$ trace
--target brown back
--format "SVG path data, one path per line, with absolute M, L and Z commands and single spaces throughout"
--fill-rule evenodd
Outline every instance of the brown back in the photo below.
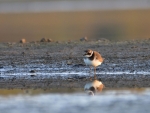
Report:
M 105 61 L 104 60 L 104 58 L 102 58 L 102 57 L 98 52 L 94 51 L 94 53 L 96 57 L 96 59 L 100 61 L 101 62 Z

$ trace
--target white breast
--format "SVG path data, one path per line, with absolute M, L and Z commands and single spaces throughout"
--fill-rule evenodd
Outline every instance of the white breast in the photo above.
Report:
M 91 59 L 90 61 L 88 58 L 84 58 L 84 61 L 86 65 L 92 65 Z
M 93 60 L 92 61 L 87 58 L 84 58 L 84 61 L 86 65 L 91 65 L 95 67 L 96 67 L 100 65 L 101 65 L 102 61 L 101 63 L 100 61 L 95 59 Z

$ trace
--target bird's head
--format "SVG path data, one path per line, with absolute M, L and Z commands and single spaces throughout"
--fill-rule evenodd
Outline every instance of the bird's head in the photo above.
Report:
M 90 49 L 83 51 L 86 53 L 82 56 L 88 57 L 91 57 L 93 53 L 94 52 Z

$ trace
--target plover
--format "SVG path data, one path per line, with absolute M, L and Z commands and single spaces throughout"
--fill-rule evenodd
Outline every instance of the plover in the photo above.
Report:
M 96 67 L 100 65 L 101 65 L 102 61 L 103 63 L 104 58 L 102 58 L 102 56 L 96 51 L 94 51 L 90 49 L 86 50 L 85 49 L 84 60 L 85 64 L 90 66 L 94 66 L 94 76 L 96 79 Z
M 89 95 L 93 95 L 97 92 L 101 92 L 103 90 L 104 86 L 102 82 L 98 80 L 95 80 L 92 82 L 87 83 L 84 87 L 84 89 Z

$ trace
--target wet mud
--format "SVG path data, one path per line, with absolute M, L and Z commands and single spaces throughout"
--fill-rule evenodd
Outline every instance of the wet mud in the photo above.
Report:
M 0 43 L 0 88 L 5 88 L 9 89 L 18 88 L 32 88 L 36 89 L 40 88 L 45 89 L 58 88 L 68 88 L 72 89 L 79 88 L 83 88 L 86 83 L 93 80 L 94 76 L 94 69 L 89 70 L 91 69 L 83 63 L 83 51 L 87 49 L 91 49 L 99 52 L 105 59 L 101 66 L 97 67 L 97 79 L 101 80 L 105 87 L 106 88 L 120 88 L 149 87 L 150 75 L 149 66 L 150 68 L 150 40 L 139 40 L 137 41 L 111 42 L 90 41 L 88 42 L 49 42 L 51 43 L 32 42 L 23 44 L 17 43 Z

